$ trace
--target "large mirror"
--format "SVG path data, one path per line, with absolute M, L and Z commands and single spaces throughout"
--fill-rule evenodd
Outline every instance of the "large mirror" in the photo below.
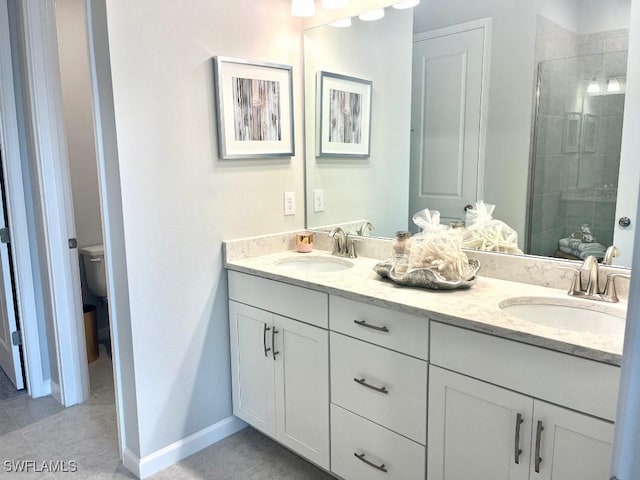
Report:
M 618 223 L 615 198 L 624 194 L 618 187 L 627 54 L 630 0 L 540 0 L 531 2 L 495 0 L 424 0 L 412 10 L 385 9 L 385 18 L 369 23 L 354 17 L 348 29 L 325 25 L 304 31 L 306 158 L 306 205 L 308 229 L 368 219 L 375 225 L 374 236 L 391 237 L 396 231 L 411 229 L 411 213 L 427 207 L 441 211 L 443 222 L 465 219 L 465 206 L 478 200 L 497 205 L 493 215 L 517 231 L 519 247 L 529 254 L 579 259 L 582 225 L 604 247 L 612 243 Z M 323 99 L 317 93 L 318 72 L 323 71 L 372 81 L 369 156 L 320 156 L 317 149 L 318 113 Z M 631 252 L 624 252 L 625 263 L 630 264 Z

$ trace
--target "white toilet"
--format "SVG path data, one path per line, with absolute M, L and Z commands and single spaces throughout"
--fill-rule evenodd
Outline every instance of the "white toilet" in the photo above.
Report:
M 80 252 L 83 257 L 87 283 L 90 292 L 97 297 L 106 298 L 107 294 L 106 274 L 104 258 L 104 247 L 101 243 L 100 245 L 96 245 L 80 248 Z

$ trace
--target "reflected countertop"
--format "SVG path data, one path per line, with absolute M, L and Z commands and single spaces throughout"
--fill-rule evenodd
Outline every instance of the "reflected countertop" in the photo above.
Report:
M 257 276 L 326 293 L 422 316 L 450 324 L 549 349 L 617 366 L 621 364 L 624 335 L 620 334 L 607 335 L 561 330 L 524 321 L 502 311 L 499 306 L 500 302 L 510 298 L 526 296 L 567 299 L 566 290 L 562 290 L 517 282 L 484 277 L 481 269 L 477 281 L 470 289 L 460 290 L 440 291 L 399 286 L 387 279 L 382 279 L 372 269 L 379 260 L 360 257 L 352 260 L 355 266 L 341 271 L 324 273 L 285 269 L 278 262 L 306 255 L 330 256 L 329 252 L 316 250 L 310 255 L 289 251 L 250 258 L 228 260 L 225 265 L 227 269 Z M 612 306 L 621 317 L 626 314 L 626 301 Z M 585 309 L 593 302 L 585 301 Z

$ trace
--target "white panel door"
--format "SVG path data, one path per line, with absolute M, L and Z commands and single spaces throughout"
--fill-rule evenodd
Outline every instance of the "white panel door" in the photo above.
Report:
M 275 359 L 276 417 L 277 421 L 276 438 L 282 443 L 306 458 L 326 469 L 330 469 L 329 456 L 329 363 L 328 331 L 280 316 L 275 316 L 273 352 Z
M 465 219 L 464 207 L 468 204 L 474 204 L 478 197 L 478 181 L 483 155 L 484 141 L 482 125 L 484 47 L 485 27 L 454 33 L 447 31 L 440 36 L 432 36 L 428 33 L 416 36 L 413 47 L 411 163 L 410 170 L 410 215 L 425 208 L 441 211 L 441 223 Z M 430 38 L 421 39 L 425 34 Z
M 533 400 L 528 397 L 430 365 L 429 372 L 429 390 L 427 476 L 428 480 L 461 480 L 480 479 L 503 480 L 525 480 L 529 478 L 530 445 L 533 407 Z
M 608 422 L 539 401 L 534 402 L 534 420 L 532 440 L 531 480 L 600 480 L 608 478 L 611 456 L 614 427 L 613 423 Z
M 268 312 L 235 302 L 229 301 L 230 338 L 233 406 L 233 414 L 270 436 L 275 436 L 275 418 L 274 361 L 272 357 L 271 342 L 271 336 L 273 325 L 273 315 Z
M 22 369 L 19 347 L 12 344 L 12 333 L 17 331 L 16 320 L 16 314 L 14 306 L 12 280 L 9 259 L 8 244 L 0 243 L 0 367 L 16 387 L 16 389 L 20 389 L 24 388 Z M 5 227 L 4 204 L 4 194 L 0 194 L 0 228 Z
M 614 228 L 614 243 L 619 249 L 620 255 L 612 261 L 617 265 L 631 266 L 634 244 L 634 234 L 638 228 L 637 208 L 639 199 L 640 157 L 640 105 L 640 45 L 632 40 L 639 37 L 633 30 L 640 29 L 640 25 L 631 18 L 631 34 L 628 51 L 628 58 L 623 127 L 617 198 L 616 203 L 616 214 Z M 626 217 L 632 222 L 628 227 L 620 226 L 619 221 L 622 217 Z M 640 10 L 634 1 L 632 15 L 639 15 L 635 12 Z

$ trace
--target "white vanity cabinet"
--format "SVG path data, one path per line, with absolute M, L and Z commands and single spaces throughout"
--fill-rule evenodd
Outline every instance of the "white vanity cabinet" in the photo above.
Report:
M 600 480 L 607 477 L 613 435 L 618 376 L 618 368 L 470 331 L 433 322 L 431 327 L 432 355 L 429 373 L 428 480 L 463 480 L 471 478 L 550 480 Z M 551 390 L 562 384 L 561 392 L 554 394 Z M 545 400 L 559 402 L 562 407 Z
M 326 294 L 235 272 L 229 272 L 229 308 L 233 409 L 235 415 L 321 467 L 329 470 L 329 362 L 328 333 L 327 329 L 303 322 L 308 317 L 315 323 L 321 323 L 323 308 L 325 327 L 327 322 L 327 298 Z M 307 300 L 316 305 L 320 310 L 308 311 Z M 279 314 L 283 310 L 297 319 L 289 318 Z M 267 311 L 265 306 L 275 311 Z
M 425 480 L 427 394 L 428 319 L 336 296 L 330 296 L 330 328 L 332 456 L 332 472 L 347 480 L 374 479 L 409 480 Z

